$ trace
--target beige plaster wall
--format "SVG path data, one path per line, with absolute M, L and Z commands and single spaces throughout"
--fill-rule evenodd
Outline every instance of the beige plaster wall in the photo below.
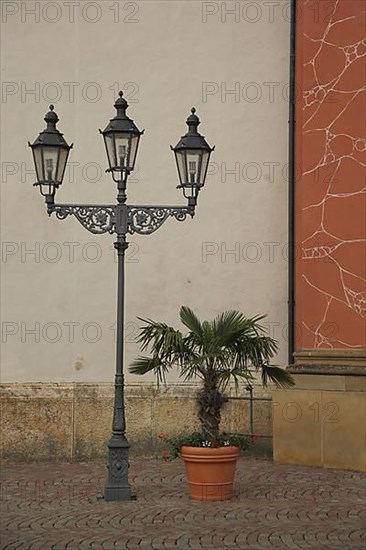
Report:
M 44 126 L 43 117 L 52 101 L 61 120 L 59 126 L 68 141 L 75 143 L 64 183 L 56 198 L 59 202 L 104 203 L 115 200 L 115 185 L 104 171 L 107 166 L 103 142 L 98 132 L 114 114 L 113 104 L 118 88 L 123 88 L 130 103 L 129 113 L 140 128 L 146 128 L 138 154 L 138 169 L 129 186 L 129 200 L 136 204 L 185 204 L 176 186 L 178 182 L 173 155 L 169 148 L 185 131 L 185 120 L 193 104 L 202 120 L 201 130 L 211 145 L 216 145 L 209 176 L 194 220 L 181 223 L 170 220 L 152 237 L 132 237 L 127 267 L 126 364 L 139 352 L 135 340 L 137 315 L 176 323 L 180 304 L 192 306 L 200 316 L 208 318 L 227 308 L 237 308 L 249 315 L 267 312 L 272 334 L 280 341 L 279 365 L 286 361 L 286 239 L 287 183 L 286 179 L 288 115 L 287 89 L 288 75 L 289 33 L 288 10 L 269 8 L 268 3 L 256 2 L 258 12 L 245 9 L 244 3 L 218 3 L 154 0 L 134 2 L 73 2 L 74 8 L 63 2 L 2 2 L 1 45 L 2 87 L 1 117 L 2 343 L 2 382 L 87 382 L 112 381 L 115 367 L 114 333 L 116 290 L 116 266 L 111 236 L 92 236 L 72 218 L 62 221 L 47 217 L 43 201 L 33 186 L 31 153 L 27 146 Z M 240 4 L 240 13 L 228 14 L 228 10 Z M 137 380 L 128 374 L 129 383 Z

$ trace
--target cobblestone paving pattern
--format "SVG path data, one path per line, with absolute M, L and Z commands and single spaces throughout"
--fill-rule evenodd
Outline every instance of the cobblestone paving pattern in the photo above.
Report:
M 236 478 L 235 495 L 232 500 L 221 502 L 196 502 L 188 499 L 185 483 L 184 468 L 180 460 L 165 463 L 154 459 L 131 459 L 130 482 L 137 495 L 137 501 L 114 503 L 108 503 L 98 498 L 103 492 L 106 471 L 104 463 L 98 462 L 67 464 L 35 464 L 4 467 L 2 471 L 1 496 L 1 550 L 38 550 L 106 550 L 121 549 L 134 550 L 219 549 L 234 548 L 255 550 L 273 548 L 285 549 L 348 550 L 366 550 L 365 486 L 366 476 L 361 473 L 272 464 L 270 460 L 243 457 L 239 461 Z

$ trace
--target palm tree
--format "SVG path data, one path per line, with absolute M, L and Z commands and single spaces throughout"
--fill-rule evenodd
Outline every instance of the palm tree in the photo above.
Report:
M 215 440 L 219 435 L 221 410 L 227 399 L 223 393 L 229 382 L 234 381 L 237 390 L 241 380 L 249 384 L 254 379 L 253 370 L 261 373 L 262 384 L 266 386 L 270 380 L 280 387 L 290 386 L 294 384 L 292 377 L 281 368 L 268 364 L 277 350 L 277 342 L 265 334 L 260 322 L 266 316 L 259 316 L 248 318 L 238 311 L 227 311 L 219 315 L 212 321 L 200 321 L 196 315 L 190 308 L 182 306 L 180 310 L 180 320 L 189 331 L 186 335 L 164 323 L 138 318 L 146 324 L 140 330 L 137 341 L 141 344 L 141 351 L 151 348 L 151 357 L 140 356 L 133 361 L 130 369 L 130 373 L 142 375 L 153 371 L 156 375 L 158 384 L 166 381 L 166 374 L 171 368 L 178 367 L 180 376 L 187 381 L 197 377 L 203 382 L 197 394 L 198 414 L 204 436 Z

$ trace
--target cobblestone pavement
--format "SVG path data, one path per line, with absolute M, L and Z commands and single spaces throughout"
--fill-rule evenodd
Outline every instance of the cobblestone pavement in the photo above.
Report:
M 106 469 L 102 462 L 94 462 L 69 464 L 35 464 L 4 467 L 2 473 L 1 549 L 35 550 L 64 549 L 127 549 L 131 550 L 156 549 L 260 549 L 264 548 L 334 550 L 338 549 L 361 550 L 366 548 L 365 511 L 365 475 L 360 473 L 293 466 L 275 465 L 269 460 L 242 457 L 239 462 L 236 479 L 236 494 L 232 500 L 217 503 L 190 501 L 187 496 L 183 466 L 180 460 L 165 463 L 154 459 L 131 459 L 130 481 L 137 496 L 137 501 L 109 503 L 97 498 L 103 493 Z

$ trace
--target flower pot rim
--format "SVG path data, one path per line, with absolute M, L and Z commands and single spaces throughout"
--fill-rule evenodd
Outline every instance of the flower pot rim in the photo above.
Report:
M 225 450 L 232 452 L 236 450 L 241 451 L 240 447 L 231 445 L 225 445 L 214 447 L 209 447 L 186 445 L 182 445 L 181 450 L 182 453 L 186 449 L 188 453 L 190 449 L 194 449 L 195 451 L 199 450 L 203 452 L 209 451 L 214 452 Z

